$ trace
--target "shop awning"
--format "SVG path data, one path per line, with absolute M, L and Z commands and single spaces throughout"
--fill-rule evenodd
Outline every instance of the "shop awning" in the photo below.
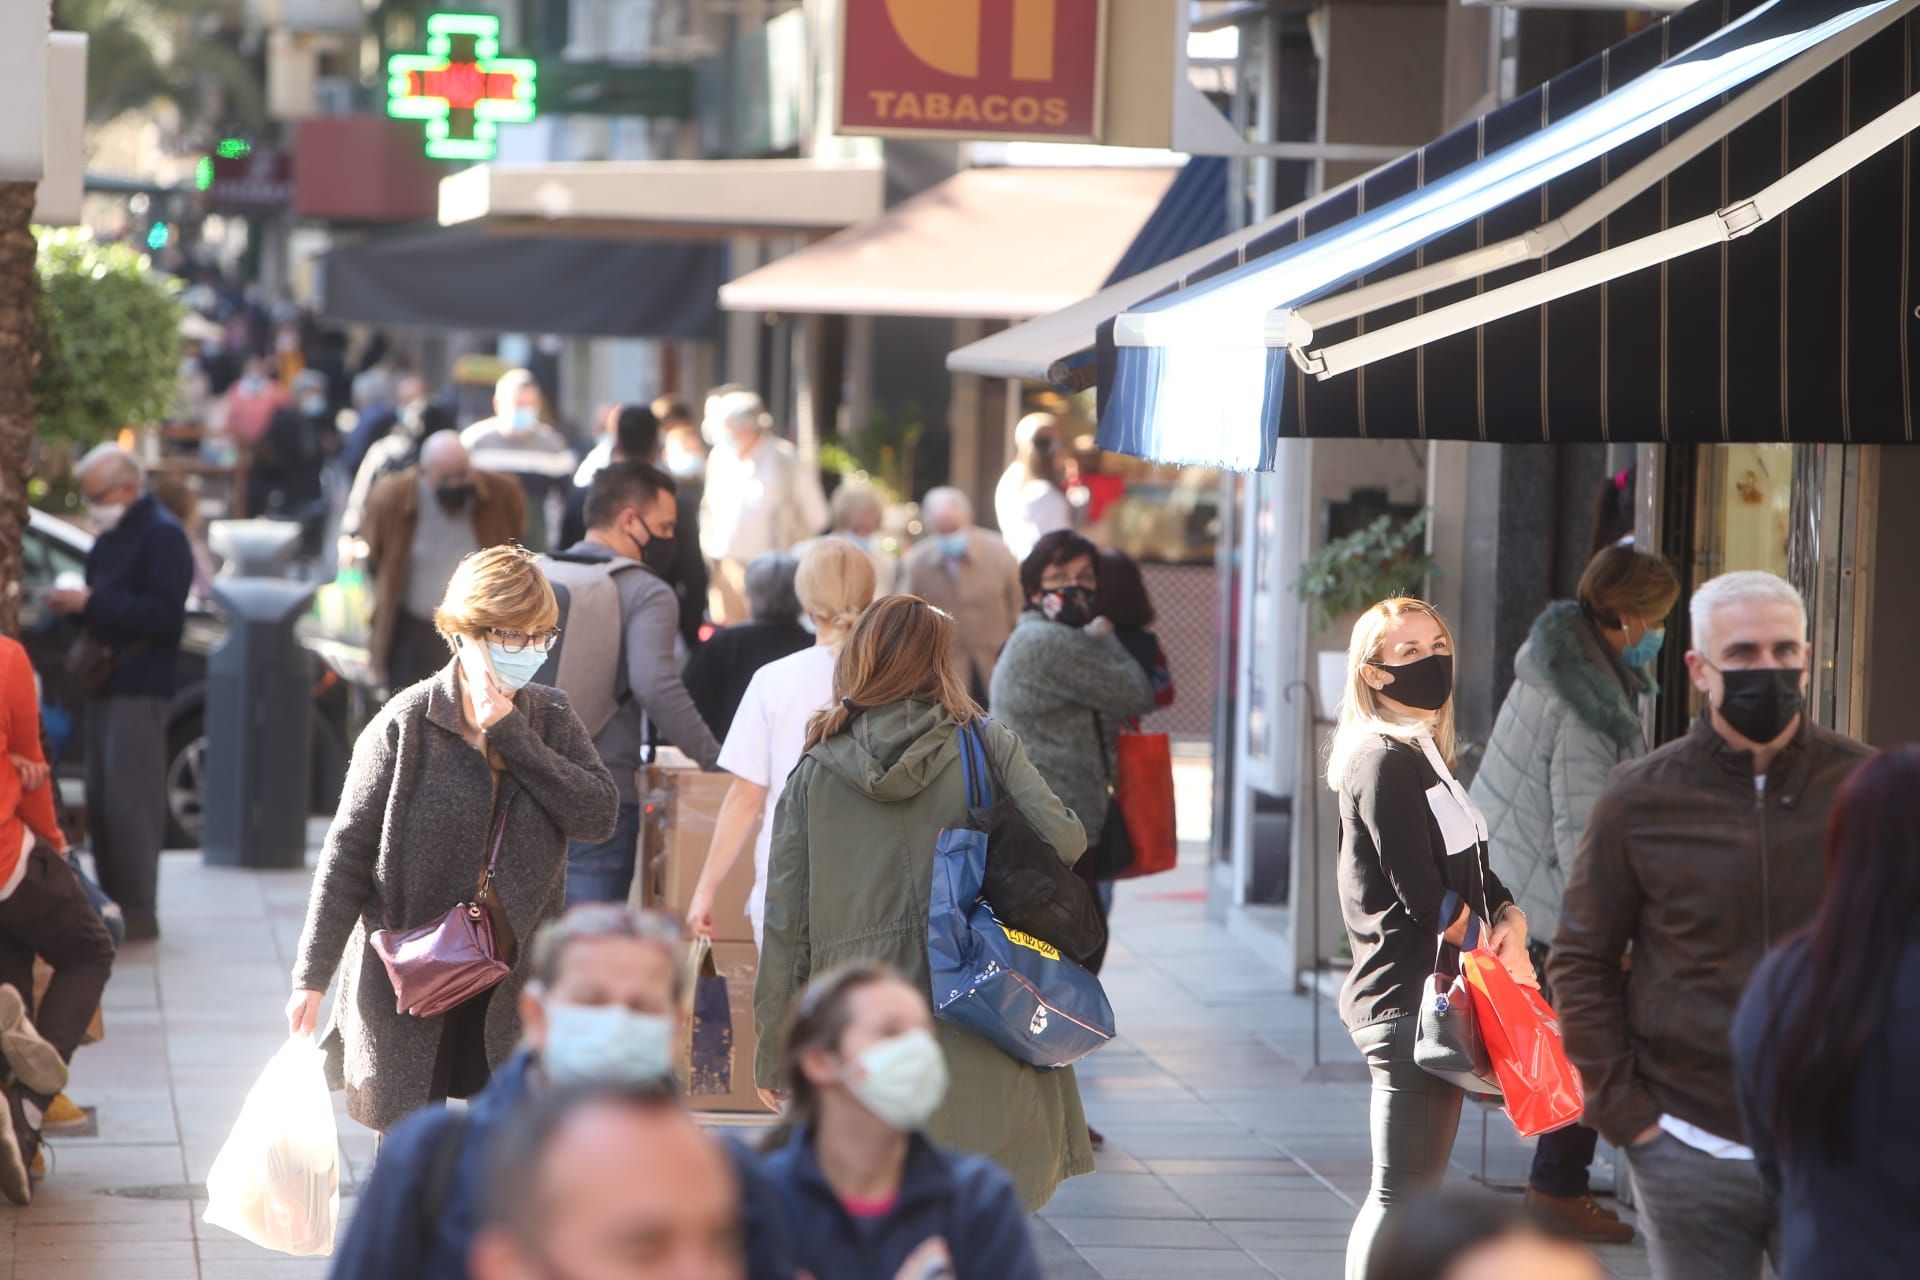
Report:
M 759 159 L 626 162 L 585 162 L 476 166 L 447 177 L 440 184 L 439 214 L 442 225 L 485 222 L 499 230 L 519 233 L 652 235 L 681 240 L 745 233 L 788 234 L 838 230 L 877 215 L 884 206 L 884 175 L 879 165 Z
M 1176 169 L 1005 167 L 966 170 L 870 220 L 742 276 L 720 289 L 720 305 L 729 310 L 822 314 L 1019 319 L 1054 311 L 1099 289 L 1121 261 L 1171 185 Z
M 1144 456 L 1250 468 L 1268 466 L 1279 436 L 1438 438 L 1492 441 L 1676 441 L 1908 438 L 1906 269 L 1911 231 L 1910 143 L 1876 149 L 1845 141 L 1912 95 L 1913 0 L 1710 0 L 1664 19 L 1573 71 L 1312 206 L 1249 250 L 1249 261 L 1135 307 L 1113 323 L 1112 389 L 1102 400 L 1101 444 Z M 1794 207 L 1782 217 L 1754 219 L 1745 206 L 1764 191 L 1777 209 L 1790 188 Z M 1724 211 L 1737 238 L 1701 240 L 1702 221 Z
M 1226 236 L 1228 176 L 1225 158 L 1195 156 L 1182 169 L 1108 278 L 1105 288 L 1062 309 L 1013 326 L 948 353 L 948 370 L 988 377 L 1066 383 L 1091 379 L 1093 333 L 1100 323 L 1183 280 L 1185 270 L 1200 267 L 1259 233 L 1259 228 L 1245 228 L 1232 239 Z
M 713 243 L 684 244 L 648 239 L 577 239 L 495 234 L 478 226 L 411 231 L 341 246 L 321 258 L 322 311 L 328 318 L 374 325 L 613 337 L 710 338 L 717 316 L 713 298 L 724 275 L 724 247 Z

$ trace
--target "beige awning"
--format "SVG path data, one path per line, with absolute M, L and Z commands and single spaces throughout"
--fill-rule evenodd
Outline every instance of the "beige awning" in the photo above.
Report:
M 884 206 L 884 177 L 879 166 L 792 160 L 701 160 L 697 161 L 585 162 L 476 166 L 441 180 L 439 221 L 444 225 L 485 221 L 491 230 L 517 234 L 579 234 L 654 235 L 677 240 L 740 233 L 795 234 L 831 231 L 860 223 L 878 214 Z
M 723 285 L 719 303 L 728 310 L 824 314 L 1021 319 L 1056 311 L 1100 289 L 1172 182 L 1176 169 L 1006 167 L 967 170 L 871 219 Z

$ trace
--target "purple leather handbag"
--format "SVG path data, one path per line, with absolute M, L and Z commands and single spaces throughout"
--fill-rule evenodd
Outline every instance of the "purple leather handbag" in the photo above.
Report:
M 409 930 L 377 929 L 369 940 L 386 967 L 397 996 L 397 1011 L 424 1018 L 438 1016 L 503 982 L 510 974 L 514 939 L 504 925 L 504 913 L 495 890 L 495 869 L 503 841 L 508 807 L 503 798 L 492 836 L 490 854 L 471 901 L 458 904 L 437 920 Z

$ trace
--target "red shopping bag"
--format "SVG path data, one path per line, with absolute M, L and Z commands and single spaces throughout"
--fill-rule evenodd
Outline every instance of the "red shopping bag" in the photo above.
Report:
M 1530 1137 L 1573 1124 L 1584 1115 L 1584 1091 L 1576 1070 L 1567 1058 L 1557 1017 L 1537 990 L 1518 984 L 1489 949 L 1481 947 L 1462 955 L 1461 968 L 1471 991 L 1477 1025 L 1502 1089 L 1505 1109 L 1520 1136 Z
M 1176 865 L 1178 853 L 1169 739 L 1166 733 L 1122 732 L 1116 736 L 1114 798 L 1124 820 L 1133 852 L 1133 863 L 1115 879 L 1133 878 L 1172 870 Z

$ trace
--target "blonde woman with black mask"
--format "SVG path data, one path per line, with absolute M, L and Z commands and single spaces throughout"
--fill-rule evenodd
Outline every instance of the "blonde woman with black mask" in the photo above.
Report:
M 1338 878 L 1342 912 L 1355 958 L 1340 999 L 1342 1018 L 1371 1071 L 1371 1187 L 1349 1237 L 1346 1280 L 1364 1280 L 1379 1225 L 1392 1207 L 1441 1184 L 1459 1122 L 1463 1092 L 1414 1064 L 1419 1001 L 1441 939 L 1459 946 L 1474 915 L 1489 923 L 1488 944 L 1519 981 L 1534 983 L 1524 915 L 1512 904 L 1512 895 L 1485 866 L 1486 823 L 1453 775 L 1453 640 L 1448 626 L 1433 606 L 1411 598 L 1393 598 L 1372 606 L 1355 625 L 1349 649 L 1347 678 L 1326 777 L 1339 796 L 1341 823 Z

